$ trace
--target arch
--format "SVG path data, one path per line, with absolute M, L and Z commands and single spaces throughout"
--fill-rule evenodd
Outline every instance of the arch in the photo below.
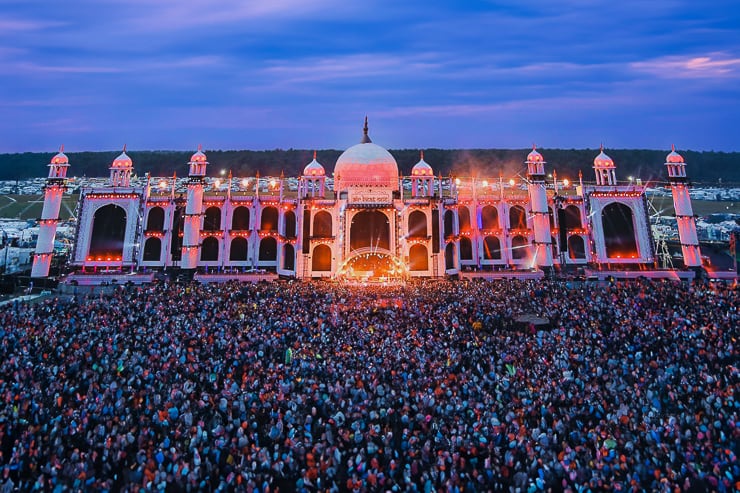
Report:
M 520 235 L 516 235 L 511 239 L 512 245 L 512 253 L 511 257 L 515 260 L 519 260 L 527 258 L 528 254 L 529 245 L 527 240 L 524 236 Z
M 446 245 L 445 250 L 445 270 L 455 269 L 455 259 L 456 253 L 455 244 L 451 242 Z
M 260 230 L 265 231 L 277 231 L 278 227 L 278 212 L 277 208 L 270 206 L 263 208 L 261 215 Z
M 285 244 L 283 254 L 283 270 L 293 271 L 295 268 L 295 250 L 292 244 Z
M 424 271 L 428 270 L 428 251 L 425 245 L 416 244 L 412 246 L 409 251 L 409 270 L 414 271 Z
M 524 207 L 517 205 L 510 207 L 509 214 L 509 219 L 510 229 L 521 230 L 527 229 L 527 225 L 526 212 Z
M 239 206 L 234 209 L 232 214 L 232 218 L 231 229 L 238 231 L 245 231 L 250 229 L 249 223 L 250 223 L 250 209 L 244 206 Z
M 445 238 L 448 238 L 454 236 L 454 218 L 452 210 L 446 210 L 443 217 L 443 234 Z
M 204 239 L 202 243 L 201 250 L 201 254 L 200 261 L 218 261 L 219 251 L 219 243 L 218 239 L 212 236 L 209 236 Z
M 277 260 L 277 242 L 275 238 L 271 237 L 266 237 L 261 240 L 259 248 L 259 261 L 273 261 L 273 262 Z
M 499 221 L 498 212 L 496 208 L 490 205 L 486 205 L 481 211 L 481 229 L 486 230 L 494 230 L 499 228 Z
M 160 238 L 155 237 L 151 237 L 146 240 L 144 244 L 143 257 L 143 261 L 159 261 L 161 256 L 161 251 L 162 243 Z
M 206 209 L 204 214 L 203 231 L 216 231 L 220 230 L 221 224 L 221 209 L 216 206 L 211 206 Z
M 580 211 L 577 206 L 572 205 L 568 205 L 564 210 L 564 214 L 563 215 L 565 222 L 564 226 L 566 230 L 579 229 L 582 227 L 581 215 Z
M 234 237 L 231 241 L 230 245 L 230 249 L 229 260 L 234 261 L 246 261 L 248 257 L 248 243 L 246 238 L 240 237 Z
M 422 237 L 424 238 L 428 236 L 427 227 L 427 217 L 425 213 L 421 211 L 417 210 L 410 213 L 408 219 L 408 237 Z
M 326 245 L 320 244 L 315 247 L 313 251 L 312 260 L 312 271 L 330 271 L 331 267 L 332 253 L 330 247 Z
M 288 238 L 296 238 L 296 217 L 295 213 L 291 210 L 285 212 L 284 217 L 284 236 Z
M 354 250 L 367 247 L 390 250 L 390 227 L 388 217 L 383 213 L 377 210 L 365 210 L 354 215 L 351 221 L 350 232 L 350 249 Z
M 164 230 L 165 212 L 162 207 L 157 206 L 150 209 L 147 218 L 147 223 L 146 230 L 151 231 L 160 231 L 160 232 Z
M 182 249 L 183 238 L 182 234 L 184 226 L 184 221 L 185 207 L 179 205 L 175 210 L 172 220 L 172 231 L 170 247 L 170 254 L 173 261 L 181 261 Z
M 458 217 L 459 231 L 462 232 L 469 231 L 472 229 L 470 217 L 470 212 L 467 206 L 458 206 Z
M 125 210 L 120 206 L 113 204 L 109 204 L 96 210 L 94 214 L 90 245 L 89 251 L 89 255 L 96 258 L 101 257 L 105 259 L 122 259 L 127 217 Z
M 319 211 L 314 215 L 313 232 L 313 237 L 318 238 L 332 238 L 333 222 L 331 214 L 326 211 Z
M 473 260 L 473 252 L 472 241 L 467 237 L 460 237 L 460 260 Z
M 500 241 L 497 237 L 493 236 L 486 236 L 484 239 L 484 260 L 499 260 L 502 258 L 501 249 L 501 245 Z
M 631 208 L 623 203 L 613 202 L 604 207 L 602 211 L 602 220 L 606 254 L 607 258 L 628 258 L 637 257 L 638 253 L 633 220 L 633 214 Z
M 568 250 L 570 259 L 577 260 L 581 260 L 586 258 L 585 247 L 585 243 L 583 239 L 580 235 L 573 235 L 568 238 Z

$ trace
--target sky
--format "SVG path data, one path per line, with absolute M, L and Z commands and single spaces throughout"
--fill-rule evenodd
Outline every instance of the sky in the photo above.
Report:
M 368 115 L 372 140 L 385 148 L 526 148 L 532 145 L 557 148 L 633 148 L 738 151 L 740 100 L 740 4 L 735 0 L 651 0 L 475 1 L 421 0 L 0 0 L 0 152 L 54 151 L 63 143 L 67 151 L 104 150 L 195 149 L 199 143 L 206 149 L 344 149 L 360 141 L 364 116 Z

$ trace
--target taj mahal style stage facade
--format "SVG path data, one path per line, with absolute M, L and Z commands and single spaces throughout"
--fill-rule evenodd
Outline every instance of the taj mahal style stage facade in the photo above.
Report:
M 227 279 L 262 272 L 294 278 L 379 279 L 436 278 L 470 272 L 493 275 L 542 276 L 574 267 L 630 272 L 657 268 L 644 187 L 639 184 L 617 182 L 615 163 L 602 150 L 594 161 L 595 182 L 568 185 L 547 178 L 546 161 L 535 148 L 525 157 L 526 179 L 442 177 L 421 157 L 409 176 L 400 176 L 395 158 L 385 149 L 370 140 L 366 121 L 361 142 L 342 152 L 334 167 L 332 180 L 314 156 L 299 178 L 207 178 L 208 159 L 200 148 L 191 157 L 187 179 L 148 177 L 137 184 L 132 180 L 133 162 L 125 151 L 112 162 L 107 184 L 82 188 L 77 209 L 77 231 L 69 262 L 71 277 L 91 283 L 113 273 L 151 279 L 157 271 L 181 271 L 205 279 Z M 51 160 L 31 277 L 48 277 L 61 201 L 66 186 L 69 161 L 63 150 Z M 685 268 L 697 269 L 702 266 L 683 157 L 673 150 L 665 162 L 673 195 Z

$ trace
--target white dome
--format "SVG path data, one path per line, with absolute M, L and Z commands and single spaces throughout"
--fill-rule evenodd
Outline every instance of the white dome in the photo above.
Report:
M 672 145 L 672 149 L 671 153 L 668 154 L 666 160 L 667 163 L 676 164 L 682 164 L 684 163 L 684 159 L 680 154 L 676 152 L 675 148 L 676 147 Z
M 64 147 L 63 144 L 60 148 L 59 152 L 53 157 L 50 164 L 68 164 L 68 158 L 64 152 Z
M 613 160 L 607 155 L 605 154 L 602 145 L 600 153 L 594 160 L 594 168 L 613 168 L 614 164 Z
M 316 152 L 314 152 L 313 160 L 304 168 L 303 173 L 304 176 L 325 176 L 325 170 L 323 166 L 317 161 L 316 156 Z
M 527 162 L 544 162 L 544 159 L 542 155 L 538 152 L 534 146 L 533 145 L 532 151 L 528 154 L 527 158 Z
M 420 161 L 414 165 L 411 172 L 412 176 L 435 176 L 432 168 L 424 159 L 423 150 L 420 155 Z
M 116 158 L 114 160 L 111 166 L 113 168 L 130 168 L 134 166 L 131 159 L 126 153 L 126 146 L 124 146 L 123 152 Z
M 191 158 L 190 162 L 206 162 L 206 157 L 205 153 L 202 152 L 202 145 L 199 144 L 198 147 L 197 151 L 191 156 Z
M 364 134 L 360 144 L 351 147 L 342 153 L 337 160 L 334 171 L 334 192 L 346 191 L 349 187 L 378 187 L 398 191 L 399 187 L 398 181 L 399 175 L 397 163 L 391 154 L 385 149 L 373 143 L 368 136 L 367 116 L 365 119 Z

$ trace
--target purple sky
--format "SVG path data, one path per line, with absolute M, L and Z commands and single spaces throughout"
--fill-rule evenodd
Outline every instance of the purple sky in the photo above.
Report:
M 0 152 L 53 151 L 63 142 L 67 151 L 128 149 L 193 149 L 201 142 L 206 149 L 347 148 L 358 141 L 364 116 L 369 115 L 372 140 L 386 148 L 526 148 L 534 142 L 544 147 L 639 148 L 714 150 L 738 150 L 740 99 L 740 6 L 736 0 L 615 1 L 569 0 L 554 2 L 526 0 L 497 1 L 297 0 L 70 0 L 62 1 L 0 0 L 0 60 L 4 69 L 0 84 Z

